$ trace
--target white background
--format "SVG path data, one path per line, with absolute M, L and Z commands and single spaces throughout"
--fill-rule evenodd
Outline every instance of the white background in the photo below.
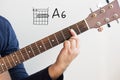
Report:
M 101 3 L 105 3 L 105 0 L 1 0 L 0 5 L 0 15 L 1 15 L 7 18 L 11 23 L 15 31 L 20 44 L 21 48 L 31 43 L 41 39 L 51 34 L 64 28 L 81 20 L 87 17 L 90 12 L 88 8 L 92 8 L 94 12 L 94 10 L 99 9 L 95 6 L 101 2 Z M 92 29 L 80 35 L 79 34 L 81 48 L 80 49 L 80 55 L 75 59 L 64 73 L 65 77 L 65 80 L 120 80 L 120 29 L 120 24 L 117 24 L 115 21 L 111 23 L 112 28 L 108 28 L 105 24 L 103 32 L 99 33 L 96 29 Z M 58 46 L 47 51 L 42 54 L 35 57 L 29 60 L 24 63 L 27 70 L 29 74 L 32 74 L 46 67 L 55 62 L 56 58 L 60 51 L 63 45 L 62 44 Z M 32 9 L 34 8 L 49 8 L 49 15 L 50 13 L 49 21 L 49 25 L 44 26 L 38 25 L 39 26 L 33 25 L 33 14 Z M 55 17 L 54 19 L 51 18 L 55 8 L 57 7 L 60 14 L 63 10 L 67 16 L 65 19 Z

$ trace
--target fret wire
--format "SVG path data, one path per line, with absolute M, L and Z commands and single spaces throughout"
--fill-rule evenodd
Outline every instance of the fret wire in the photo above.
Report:
M 18 64 L 18 60 L 15 53 L 13 53 L 12 55 L 11 53 L 13 60 L 14 60 L 16 65 Z
M 11 68 L 11 66 L 8 61 L 7 58 L 7 56 L 6 56 L 3 58 L 4 60 L 5 65 L 6 63 L 7 69 Z
M 35 41 L 35 44 L 39 52 L 40 53 L 41 53 L 40 49 L 38 47 L 37 43 Z
M 42 40 L 46 48 L 47 51 L 49 49 L 53 47 L 51 46 L 49 40 L 48 42 L 48 37 L 46 37 L 43 39 Z
M 39 54 L 40 53 L 38 49 L 37 48 L 36 44 L 34 43 L 32 44 L 31 45 L 31 46 L 33 50 L 35 55 Z
M 71 28 L 69 27 L 66 28 L 69 29 L 70 32 Z M 74 29 L 73 28 L 73 30 L 74 30 Z
M 55 33 L 58 41 L 59 41 L 59 44 L 65 41 L 65 39 L 63 37 L 62 33 L 60 31 Z
M 15 51 L 14 53 L 17 59 L 18 63 L 21 63 L 19 58 L 17 54 L 16 53 Z
M 16 65 L 16 64 L 12 56 L 12 54 L 10 54 L 10 56 L 13 61 L 14 65 Z
M 40 41 L 42 40 L 40 40 L 36 42 L 36 44 L 38 47 L 41 53 L 45 51 L 45 49 L 42 42 Z
M 49 38 L 50 37 L 47 38 L 51 46 L 52 48 L 53 46 Z
M 69 27 L 66 29 L 64 29 L 60 31 L 59 30 L 60 34 L 59 32 L 57 37 L 57 33 L 52 35 L 54 35 L 54 38 L 53 36 L 49 37 L 49 35 L 47 38 L 40 40 L 40 43 L 41 43 L 40 46 L 41 46 L 39 49 L 39 45 L 38 47 L 39 43 L 37 46 L 37 43 L 36 42 L 34 46 L 30 45 L 29 48 L 30 48 L 28 52 L 26 47 L 25 49 L 24 47 L 25 51 L 23 51 L 19 50 L 19 52 L 21 56 L 19 59 L 19 55 L 18 57 L 16 53 L 14 54 L 10 54 L 10 57 L 5 57 L 5 60 L 4 58 L 0 60 L 2 61 L 0 67 L 1 65 L 1 68 L 4 72 L 5 68 L 8 69 L 7 64 L 10 64 L 11 68 L 13 64 L 13 66 L 18 64 L 15 63 L 19 62 L 20 64 L 20 62 L 23 58 L 25 62 L 25 57 L 28 56 L 30 58 L 31 55 L 27 54 L 29 53 L 33 53 L 31 54 L 34 55 L 34 57 L 36 53 L 36 49 L 38 49 L 37 52 L 41 52 L 41 49 L 45 48 L 43 49 L 47 50 L 48 47 L 49 47 L 49 49 L 51 45 L 52 48 L 55 44 L 56 46 L 57 44 L 58 43 L 59 44 L 64 41 L 65 39 L 66 41 L 68 30 L 69 29 L 71 28 Z M 80 33 L 85 31 L 86 29 L 87 28 L 88 30 L 88 27 L 85 26 L 87 25 L 83 25 L 85 24 L 81 22 L 83 22 L 82 20 L 80 23 L 76 23 L 72 28 L 76 30 L 77 32 L 81 32 Z M 21 53 L 26 52 L 27 53 L 26 56 L 25 56 Z M 56 42 L 57 40 L 57 43 L 53 44 L 55 43 L 53 42 Z M 60 37 L 61 38 L 63 39 L 61 41 Z M 6 58 L 7 60 L 5 63 Z M 13 62 L 13 63 L 10 62 L 14 61 Z M 76 28 L 75 26 L 76 24 Z M 58 38 L 59 36 L 60 38 Z M 59 42 L 60 40 L 61 42 Z M 48 45 L 49 45 L 49 46 L 46 46 Z M 56 41 L 55 40 L 56 38 Z
M 75 31 L 77 35 L 81 33 L 80 32 L 79 29 L 78 29 L 76 24 L 72 25 L 69 27 Z
M 8 68 L 4 60 L 4 58 L 2 59 L 4 66 L 5 64 L 6 69 L 8 69 Z
M 0 65 L 2 69 L 3 72 L 4 70 L 4 69 L 2 65 L 3 63 L 0 62 Z
M 24 61 L 25 61 L 25 59 L 20 49 L 19 51 L 20 53 Z
M 57 42 L 59 45 L 59 42 L 56 36 L 56 34 L 52 34 L 54 35 Z
M 65 41 L 66 39 L 62 31 L 63 30 L 60 31 L 64 39 Z
M 30 44 L 30 47 L 34 56 L 35 56 L 35 54 L 33 49 Z
M 53 48 L 55 46 L 58 45 L 58 43 L 55 37 L 55 34 L 53 34 L 49 36 L 49 39 L 52 45 Z
M 77 23 L 79 30 L 80 28 L 81 33 L 85 32 L 87 29 L 88 31 L 88 27 L 85 21 L 86 20 L 83 20 Z
M 30 55 L 29 55 L 27 50 L 26 47 L 24 48 L 26 53 L 27 53 L 28 58 L 30 59 Z
M 66 28 L 69 29 L 69 32 L 71 28 L 69 27 Z M 74 30 L 74 29 L 73 28 L 73 30 Z
M 79 32 L 81 33 L 81 30 L 79 28 L 77 23 L 74 25 L 76 25 Z
M 22 53 L 26 61 L 26 60 L 29 59 L 29 57 L 28 54 L 26 53 L 25 48 L 23 48 L 21 49 L 21 52 Z M 31 51 L 32 52 L 32 51 Z M 32 53 L 33 54 L 33 53 Z
M 62 30 L 64 35 L 66 39 L 67 40 L 72 36 L 70 32 L 70 29 L 68 28 L 66 28 Z
M 18 60 L 19 58 L 20 63 L 26 60 L 24 58 L 23 56 L 24 55 L 22 55 L 20 50 L 18 50 L 17 52 L 16 50 L 16 55 L 18 55 Z
M 12 65 L 9 60 L 7 55 L 6 58 L 10 66 L 11 68 L 12 66 Z
M 4 72 L 3 66 L 1 64 L 1 59 L 0 60 L 0 73 Z M 0 57 L 1 58 L 1 55 Z
M 15 64 L 11 56 L 11 55 L 10 53 L 7 57 L 10 63 L 11 67 L 15 66 Z
M 47 50 L 45 45 L 44 44 L 44 43 L 41 39 L 41 42 L 45 50 Z
M 33 53 L 31 48 L 29 44 L 27 47 L 26 45 L 26 49 L 30 57 L 30 58 L 35 56 Z
M 2 65 L 0 65 L 0 73 L 4 72 Z

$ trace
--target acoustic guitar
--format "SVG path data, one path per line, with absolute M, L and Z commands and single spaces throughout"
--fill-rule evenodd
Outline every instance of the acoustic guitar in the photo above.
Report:
M 117 0 L 112 1 L 114 2 L 108 3 L 108 4 L 93 12 L 89 14 L 89 16 L 83 20 L 76 23 L 66 28 L 59 31 L 44 38 L 29 45 L 23 48 L 4 57 L 0 58 L 0 74 L 4 74 L 4 72 L 8 71 L 8 69 L 12 68 L 17 65 L 33 57 L 46 51 L 47 50 L 60 44 L 66 40 L 68 40 L 71 36 L 70 32 L 69 31 L 70 29 L 74 29 L 74 31 L 78 34 L 80 34 L 90 29 L 97 28 L 101 27 L 102 26 L 111 22 L 111 21 L 118 20 L 120 17 L 120 8 Z M 8 78 L 7 80 L 9 80 Z

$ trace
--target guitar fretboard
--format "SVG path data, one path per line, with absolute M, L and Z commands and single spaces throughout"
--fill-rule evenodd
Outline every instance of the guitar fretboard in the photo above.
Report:
M 57 45 L 58 45 L 66 40 L 67 40 L 73 35 L 71 35 L 69 30 L 71 29 L 75 29 L 73 30 L 78 34 L 79 34 L 89 29 L 88 28 L 88 27 L 84 19 L 83 21 L 81 21 L 64 29 L 57 32 L 38 41 L 31 44 L 19 50 L 8 55 L 4 57 L 0 58 L 0 73 L 1 73 L 11 68 L 12 68 L 17 65 L 37 55 L 44 52 L 45 51 Z

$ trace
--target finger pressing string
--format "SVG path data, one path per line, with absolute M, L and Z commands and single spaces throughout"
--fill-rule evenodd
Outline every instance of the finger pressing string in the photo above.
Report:
M 70 29 L 70 32 L 72 36 L 77 36 L 77 35 L 73 29 Z

